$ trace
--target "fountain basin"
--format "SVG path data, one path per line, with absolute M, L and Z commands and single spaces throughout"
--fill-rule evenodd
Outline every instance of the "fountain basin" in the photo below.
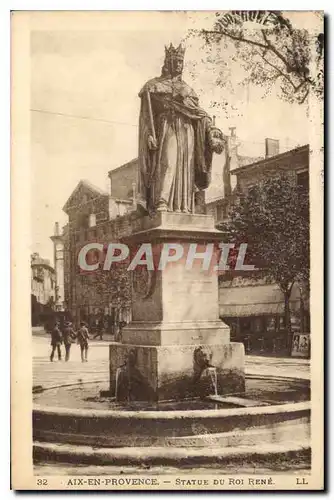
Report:
M 35 403 L 33 411 L 33 429 L 34 441 L 49 443 L 101 447 L 174 447 L 219 447 L 252 446 L 259 443 L 277 443 L 292 442 L 308 448 L 310 429 L 310 402 L 306 400 L 308 395 L 308 383 L 296 380 L 276 380 L 276 385 L 270 380 L 270 389 L 248 391 L 248 407 L 242 407 L 201 400 L 181 401 L 177 402 L 167 401 L 156 404 L 139 403 L 121 404 L 107 398 L 97 399 L 86 395 L 98 393 L 97 384 L 85 384 L 73 387 L 68 400 L 78 406 L 72 394 L 81 394 L 81 407 L 50 406 L 52 400 L 64 405 L 69 388 L 52 389 L 35 395 Z M 256 406 L 260 399 L 267 401 L 267 406 Z M 249 397 L 254 397 L 254 407 L 249 406 Z M 305 387 L 305 393 L 300 392 L 300 383 Z M 267 400 L 270 394 L 271 401 Z M 295 399 L 298 394 L 300 399 Z
M 242 408 L 211 410 L 171 411 L 150 411 L 140 412 L 134 411 L 78 410 L 63 408 L 35 408 L 33 412 L 33 430 L 34 440 L 60 443 L 89 445 L 103 447 L 151 446 L 206 446 L 211 445 L 230 446 L 237 441 L 239 445 L 255 443 L 260 441 L 277 442 L 285 436 L 295 440 L 297 434 L 303 438 L 309 438 L 310 412 L 310 404 L 306 402 L 266 407 Z

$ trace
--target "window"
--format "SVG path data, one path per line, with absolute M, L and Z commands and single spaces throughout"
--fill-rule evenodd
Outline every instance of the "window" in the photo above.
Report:
M 96 224 L 96 215 L 94 214 L 90 214 L 89 217 L 89 227 L 94 227 Z
M 78 223 L 79 228 L 88 228 L 89 226 L 89 215 L 85 214 L 81 214 L 80 216 L 79 214 L 79 225 Z
M 103 222 L 107 220 L 107 216 L 106 212 L 100 212 L 96 214 L 96 224 L 98 224 Z
M 276 320 L 275 316 L 268 316 L 267 319 L 266 326 L 267 332 L 272 332 L 276 331 Z
M 219 222 L 223 220 L 224 218 L 224 206 L 220 205 L 221 206 L 217 206 L 217 221 Z
M 88 240 L 88 235 L 87 230 L 83 229 L 81 229 L 80 234 L 79 241 L 82 243 L 86 242 L 87 238 Z
M 285 329 L 285 318 L 282 316 L 280 316 L 279 319 L 279 329 L 280 331 L 284 331 Z
M 263 323 L 263 317 L 261 316 L 262 317 L 258 316 L 260 317 L 254 317 L 253 322 L 253 328 L 256 333 L 258 333 L 262 332 L 264 328 Z
M 249 318 L 240 318 L 240 328 L 242 333 L 249 333 L 251 330 L 251 319 Z

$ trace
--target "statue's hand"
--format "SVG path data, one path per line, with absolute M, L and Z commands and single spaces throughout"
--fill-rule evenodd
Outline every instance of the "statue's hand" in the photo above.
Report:
M 152 135 L 149 135 L 148 140 L 148 146 L 150 150 L 157 150 L 158 146 L 157 142 L 153 137 Z
M 215 127 L 210 128 L 209 137 L 210 146 L 211 150 L 217 154 L 221 154 L 223 152 L 225 144 L 225 139 L 223 134 L 220 129 L 219 129 Z

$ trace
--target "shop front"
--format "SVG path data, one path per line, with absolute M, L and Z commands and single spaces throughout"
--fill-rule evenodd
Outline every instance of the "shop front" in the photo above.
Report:
M 219 290 L 220 318 L 231 327 L 231 340 L 244 343 L 246 353 L 261 354 L 287 354 L 287 329 L 285 324 L 284 307 L 284 297 L 277 285 L 273 284 L 265 285 L 239 286 L 221 286 Z M 300 332 L 301 327 L 300 308 L 300 300 L 297 287 L 291 295 L 290 306 L 292 332 Z

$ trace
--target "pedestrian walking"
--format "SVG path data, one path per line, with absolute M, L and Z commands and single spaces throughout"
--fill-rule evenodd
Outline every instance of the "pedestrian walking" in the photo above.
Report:
M 100 337 L 100 340 L 103 340 L 103 324 L 101 319 L 96 322 L 96 333 L 93 338 L 96 339 L 98 337 Z
M 119 323 L 119 324 L 118 341 L 121 342 L 122 340 L 122 334 L 124 327 L 128 324 L 123 320 L 122 319 Z
M 76 334 L 72 326 L 72 322 L 65 322 L 63 333 L 63 340 L 65 348 L 65 362 L 69 361 L 70 357 L 70 352 L 72 343 L 74 343 L 76 338 Z
M 88 361 L 87 357 L 88 353 L 88 347 L 89 333 L 85 323 L 81 321 L 81 325 L 79 330 L 77 334 L 77 339 L 80 346 L 81 352 L 81 358 L 82 362 L 86 362 Z
M 54 327 L 51 332 L 51 343 L 52 349 L 50 357 L 50 361 L 53 362 L 55 352 L 56 352 L 57 349 L 58 357 L 59 362 L 61 359 L 61 348 L 60 348 L 62 341 L 62 335 L 59 327 L 59 323 L 57 321 Z

